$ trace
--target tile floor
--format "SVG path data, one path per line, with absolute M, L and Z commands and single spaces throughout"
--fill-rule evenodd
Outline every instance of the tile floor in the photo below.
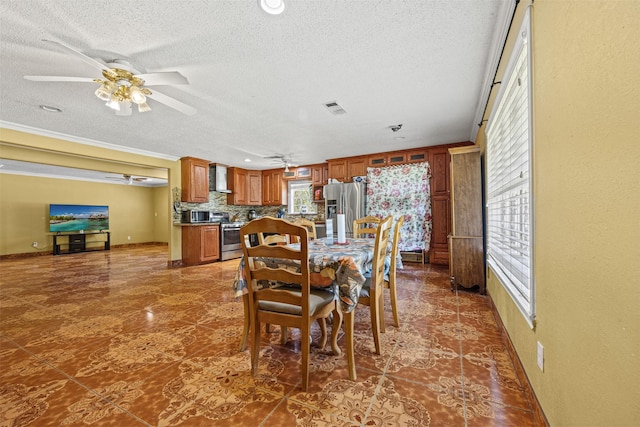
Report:
M 70 425 L 119 426 L 369 426 L 544 426 L 537 418 L 525 384 L 519 380 L 485 297 L 471 292 L 450 292 L 446 268 L 408 263 L 398 273 L 401 320 L 400 328 L 393 327 L 390 310 L 386 311 L 387 327 L 381 355 L 374 355 L 367 307 L 359 307 L 356 318 L 356 342 L 357 382 L 348 380 L 346 358 L 312 347 L 310 389 L 304 394 L 299 387 L 299 337 L 294 329 L 286 346 L 279 345 L 279 327 L 264 333 L 259 376 L 250 377 L 249 351 L 239 352 L 243 314 L 242 303 L 233 298 L 231 285 L 239 260 L 183 268 L 167 269 L 167 246 L 149 245 L 80 254 L 12 259 L 0 261 L 0 426 L 65 426 Z M 344 351 L 344 337 L 339 342 Z

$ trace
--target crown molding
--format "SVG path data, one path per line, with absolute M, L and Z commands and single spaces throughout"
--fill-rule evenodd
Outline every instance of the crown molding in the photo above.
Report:
M 180 159 L 179 157 L 143 150 L 120 146 L 90 139 L 37 128 L 0 120 L 0 128 L 4 128 L 36 135 L 53 138 L 66 140 L 72 142 L 122 152 L 166 160 L 172 161 L 176 161 Z

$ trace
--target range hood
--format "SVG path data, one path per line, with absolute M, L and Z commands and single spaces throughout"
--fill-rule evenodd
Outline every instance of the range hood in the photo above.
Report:
M 214 191 L 224 193 L 231 193 L 231 190 L 227 190 L 227 168 L 225 165 L 215 164 L 211 164 L 209 172 L 209 191 Z

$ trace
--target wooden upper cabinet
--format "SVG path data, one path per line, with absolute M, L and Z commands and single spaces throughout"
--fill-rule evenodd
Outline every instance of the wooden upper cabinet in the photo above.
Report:
M 247 173 L 247 205 L 256 205 L 258 206 L 262 204 L 262 172 L 258 170 L 248 170 Z
M 367 157 L 367 165 L 370 167 L 382 167 L 408 163 L 407 158 L 407 152 L 390 152 L 388 153 L 382 153 L 371 155 Z
M 273 206 L 286 204 L 287 193 L 287 189 L 283 179 L 283 169 L 275 169 L 273 170 L 268 170 L 262 171 L 262 205 L 267 206 Z
M 367 158 L 363 156 L 361 157 L 349 158 L 347 161 L 347 168 L 348 173 L 347 177 L 347 181 L 352 181 L 352 178 L 358 176 L 365 176 L 367 173 Z
M 209 161 L 190 157 L 185 157 L 181 159 L 181 178 L 182 192 L 181 201 L 186 202 L 205 203 L 209 201 Z
M 429 160 L 429 154 L 427 150 L 425 149 L 418 149 L 420 150 L 407 151 L 405 155 L 406 157 L 405 163 L 411 163 L 424 162 Z
M 236 205 L 262 205 L 262 172 L 257 170 L 249 170 L 233 167 L 227 169 L 227 185 L 231 193 L 227 195 L 227 204 Z
M 227 204 L 236 205 L 247 205 L 247 170 L 234 167 L 232 167 L 227 169 L 227 188 L 232 192 L 227 195 Z
M 328 183 L 328 164 L 324 163 L 326 164 L 321 164 L 309 166 L 312 172 L 311 176 L 313 185 L 323 185 Z
M 342 182 L 346 182 L 347 178 L 347 159 L 339 159 L 337 160 L 332 160 L 328 161 L 328 178 L 335 179 Z

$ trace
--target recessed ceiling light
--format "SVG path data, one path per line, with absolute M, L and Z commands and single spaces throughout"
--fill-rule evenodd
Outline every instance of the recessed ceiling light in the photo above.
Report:
M 395 140 L 404 140 L 405 138 L 400 136 L 398 137 L 394 137 Z
M 56 113 L 62 112 L 62 110 L 56 107 L 45 105 L 40 105 L 40 108 L 48 112 L 58 112 Z
M 244 161 L 247 162 L 251 162 L 251 159 L 247 158 L 245 158 Z
M 266 12 L 272 15 L 278 15 L 282 13 L 285 9 L 285 5 L 284 0 L 258 0 L 260 7 Z

